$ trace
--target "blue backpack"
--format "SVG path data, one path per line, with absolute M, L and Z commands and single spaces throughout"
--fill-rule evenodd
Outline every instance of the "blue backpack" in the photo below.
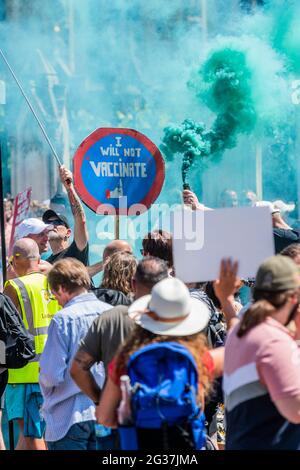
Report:
M 174 430 L 181 432 L 184 439 L 188 439 L 190 448 L 203 449 L 206 441 L 204 414 L 197 402 L 198 380 L 197 366 L 193 357 L 187 348 L 176 342 L 163 342 L 149 345 L 134 353 L 129 360 L 127 373 L 131 381 L 132 391 L 131 404 L 133 423 L 131 427 L 119 427 L 121 446 L 122 450 L 137 450 L 140 430 L 153 430 L 156 435 L 160 428 L 163 444 L 163 450 L 174 450 Z

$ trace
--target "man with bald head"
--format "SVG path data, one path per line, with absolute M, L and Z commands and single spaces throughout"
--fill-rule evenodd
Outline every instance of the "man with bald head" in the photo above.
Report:
M 105 248 L 103 252 L 103 257 L 102 261 L 95 264 L 91 266 L 87 267 L 89 274 L 91 278 L 103 270 L 104 263 L 107 261 L 110 256 L 119 251 L 128 252 L 126 253 L 132 254 L 132 248 L 129 243 L 123 240 L 122 240 L 116 239 L 118 240 L 114 240 L 108 244 Z
M 118 251 L 126 252 L 132 254 L 132 249 L 128 242 L 121 240 L 117 239 L 109 243 L 105 248 L 103 254 L 103 262 L 105 262 L 107 258 Z
M 28 274 L 32 272 L 39 272 L 39 268 L 40 258 L 39 248 L 37 244 L 33 239 L 27 238 L 23 238 L 17 241 L 16 241 L 13 247 L 12 256 L 10 262 L 17 276 L 23 276 Z
M 6 282 L 4 292 L 13 302 L 20 314 L 26 327 L 35 339 L 36 357 L 24 367 L 20 369 L 9 370 L 8 384 L 6 390 L 6 407 L 9 420 L 17 419 L 21 431 L 17 449 L 30 450 L 46 450 L 45 444 L 43 439 L 44 423 L 40 416 L 40 407 L 42 403 L 42 398 L 38 384 L 39 358 L 46 342 L 48 327 L 53 316 L 59 309 L 59 304 L 49 290 L 47 277 L 39 271 L 40 257 L 39 248 L 36 242 L 29 238 L 22 238 L 16 242 L 13 248 L 11 261 L 13 270 L 19 276 Z

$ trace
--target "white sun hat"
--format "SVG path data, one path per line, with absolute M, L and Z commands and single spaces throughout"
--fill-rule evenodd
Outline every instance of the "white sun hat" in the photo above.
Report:
M 205 303 L 195 298 L 191 298 L 188 290 L 184 283 L 176 278 L 166 278 L 156 284 L 153 288 L 151 294 L 142 297 L 138 299 L 129 307 L 128 314 L 130 318 L 143 328 L 156 334 L 174 336 L 186 336 L 194 334 L 201 331 L 207 326 L 210 316 L 210 312 Z

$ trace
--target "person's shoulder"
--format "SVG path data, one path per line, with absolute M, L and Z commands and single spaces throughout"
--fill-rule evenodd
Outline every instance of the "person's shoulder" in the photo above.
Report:
M 239 327 L 240 323 L 235 324 L 229 331 L 228 329 L 226 340 L 226 348 L 228 349 L 230 344 L 234 341 L 241 339 L 239 338 L 238 338 L 237 334 Z
M 109 289 L 100 287 L 95 289 L 94 288 L 93 292 L 98 299 L 109 304 L 112 307 L 120 305 L 130 305 L 131 301 L 131 299 L 122 292 L 113 289 Z
M 54 255 L 55 254 L 51 254 L 46 260 L 48 263 L 52 263 L 51 264 L 60 259 L 68 257 L 75 257 L 71 255 L 79 251 L 76 244 L 74 240 L 73 240 L 71 244 L 58 253 Z
M 257 345 L 257 353 L 262 352 L 273 347 L 278 347 L 278 345 L 286 345 L 292 343 L 294 341 L 288 329 L 283 325 L 269 316 L 266 320 L 252 329 L 247 336 L 249 343 Z
M 288 228 L 275 228 L 277 227 L 273 228 L 273 234 L 281 238 L 286 238 L 294 240 L 300 239 L 300 232 L 298 229 Z
M 60 256 L 60 258 L 72 257 L 75 258 L 80 261 L 86 266 L 89 264 L 89 246 L 88 242 L 87 244 L 83 250 L 80 250 L 77 246 L 77 245 L 74 239 L 71 244 L 64 250 Z
M 98 326 L 116 321 L 122 321 L 124 318 L 129 320 L 130 322 L 130 319 L 128 315 L 128 306 L 120 305 L 110 308 L 102 313 L 95 321 L 96 322 Z
M 80 250 L 77 245 L 75 239 L 73 239 L 73 240 L 67 249 L 69 251 L 80 253 L 83 253 L 87 251 L 89 247 L 89 243 L 87 242 L 86 246 L 82 249 L 84 250 Z
M 75 243 L 75 239 L 74 238 L 67 248 L 67 250 L 75 249 L 79 249 L 77 247 L 76 241 Z
M 51 329 L 56 328 L 60 329 L 63 328 L 64 328 L 68 321 L 68 317 L 70 317 L 66 314 L 66 310 L 68 309 L 62 309 L 55 313 L 55 314 L 52 318 L 49 326 Z
M 65 250 L 62 250 L 64 251 L 58 253 L 54 255 L 55 254 L 51 254 L 45 261 L 52 265 L 58 260 L 62 258 L 64 255 Z
M 39 263 L 39 271 L 41 274 L 48 275 L 49 271 L 52 269 L 52 265 L 49 261 L 43 260 L 41 259 Z
M 44 260 L 42 261 L 45 261 L 51 264 L 53 263 L 54 255 L 52 254 L 49 256 Z
M 268 319 L 252 328 L 248 333 L 241 337 L 238 337 L 237 335 L 240 325 L 239 323 L 232 328 L 229 332 L 227 336 L 226 342 L 226 346 L 227 350 L 231 347 L 237 347 L 237 341 L 239 345 L 243 344 L 248 347 L 252 348 L 263 349 L 268 346 L 272 343 L 276 343 L 280 342 L 285 343 L 289 343 L 293 340 L 288 329 L 275 320 L 270 317 Z
M 110 308 L 104 312 L 101 316 L 102 318 L 107 319 L 107 318 L 120 317 L 128 316 L 128 306 L 122 305 L 118 305 L 112 308 L 109 306 Z
M 46 274 L 38 271 L 37 272 L 18 277 L 12 280 L 14 284 L 15 285 L 19 286 L 19 282 L 33 290 L 36 291 L 36 295 L 38 295 L 41 293 L 40 290 L 45 288 L 45 286 L 47 283 L 47 278 Z
M 77 246 L 74 240 L 73 240 L 69 246 L 68 246 L 57 255 L 60 257 L 71 257 L 71 255 L 72 253 L 77 251 Z
M 89 309 L 92 305 L 96 311 L 99 310 L 102 314 L 102 312 L 112 308 L 110 304 L 102 300 L 98 299 L 93 290 L 90 290 L 88 293 L 88 297 L 86 298 L 86 302 L 84 302 L 85 306 Z

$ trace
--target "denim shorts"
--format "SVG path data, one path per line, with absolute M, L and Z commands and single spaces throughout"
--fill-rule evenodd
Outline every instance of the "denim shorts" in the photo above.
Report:
M 25 394 L 25 384 L 7 384 L 5 392 L 5 402 L 8 420 L 20 419 L 24 418 Z
M 95 421 L 89 420 L 91 421 L 80 422 L 75 424 L 71 426 L 67 433 L 62 439 L 55 441 L 47 442 L 48 450 L 96 450 L 96 442 L 95 425 Z
M 8 421 L 22 419 L 24 420 L 24 428 L 23 433 L 25 437 L 39 438 L 43 437 L 45 427 L 45 423 L 40 414 L 40 407 L 38 403 L 42 401 L 42 398 L 38 384 L 8 384 L 5 391 L 5 403 Z M 39 399 L 37 402 L 37 394 Z

